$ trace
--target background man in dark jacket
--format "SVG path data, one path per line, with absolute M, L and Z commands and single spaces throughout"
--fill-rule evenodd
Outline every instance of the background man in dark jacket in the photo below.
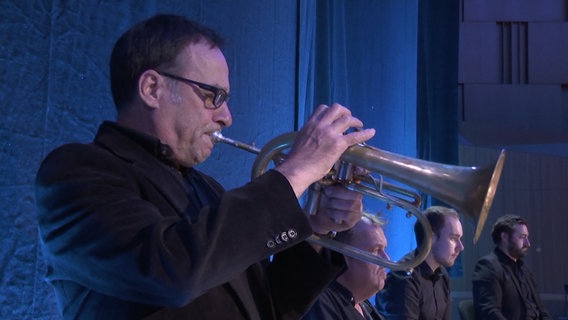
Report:
M 485 320 L 498 319 L 551 319 L 540 298 L 533 275 L 524 263 L 523 258 L 530 247 L 529 234 L 527 223 L 523 218 L 515 215 L 506 215 L 499 218 L 493 226 L 491 234 L 496 247 L 494 251 L 477 262 L 472 277 L 472 284 L 473 296 L 476 318 Z

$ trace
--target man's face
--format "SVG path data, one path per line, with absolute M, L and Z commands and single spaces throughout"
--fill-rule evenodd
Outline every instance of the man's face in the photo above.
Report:
M 158 124 L 159 137 L 173 149 L 175 160 L 181 165 L 190 167 L 202 162 L 210 155 L 213 144 L 211 137 L 212 133 L 230 125 L 232 120 L 226 101 L 218 109 L 212 109 L 211 102 L 214 94 L 197 86 L 170 79 L 164 78 L 167 84 L 166 88 L 167 92 L 162 96 Z M 228 67 L 222 52 L 217 48 L 211 48 L 209 44 L 200 42 L 195 44 L 190 44 L 179 54 L 176 60 L 177 70 L 166 70 L 178 76 L 217 87 L 229 92 Z
M 442 266 L 449 267 L 453 266 L 455 260 L 459 255 L 461 251 L 463 251 L 464 247 L 461 241 L 462 235 L 463 235 L 461 223 L 457 217 L 453 216 L 446 216 L 444 227 L 439 231 L 439 236 L 433 235 L 431 253 L 436 263 Z
M 358 302 L 368 298 L 384 287 L 384 283 L 386 276 L 386 272 L 383 267 L 354 258 L 346 257 L 348 268 L 346 272 L 340 277 L 342 284 L 350 290 Z M 354 228 L 355 233 L 351 245 L 377 256 L 386 259 L 390 259 L 385 251 L 387 245 L 387 241 L 383 229 L 377 225 L 372 225 L 368 219 L 364 217 L 358 222 Z
M 518 259 L 524 257 L 530 246 L 529 238 L 529 234 L 527 226 L 523 224 L 517 224 L 514 228 L 510 236 L 504 232 L 503 236 L 506 242 L 506 253 L 514 259 Z

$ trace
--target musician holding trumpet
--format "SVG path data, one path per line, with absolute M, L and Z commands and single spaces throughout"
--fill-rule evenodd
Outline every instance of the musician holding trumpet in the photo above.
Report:
M 196 170 L 194 166 L 206 160 L 214 144 L 212 135 L 232 123 L 227 100 L 230 89 L 227 63 L 220 49 L 221 40 L 213 30 L 179 16 L 158 15 L 136 25 L 121 36 L 115 45 L 110 61 L 111 87 L 117 113 L 117 122 L 103 122 L 92 144 L 67 144 L 50 153 L 42 163 L 35 180 L 41 241 L 48 269 L 47 278 L 54 288 L 63 317 L 67 319 L 298 319 L 318 296 L 344 269 L 345 263 L 342 255 L 318 247 L 318 251 L 304 240 L 314 232 L 321 234 L 349 229 L 361 218 L 361 194 L 334 185 L 322 191 L 316 216 L 307 217 L 297 200 L 310 185 L 322 178 L 348 147 L 366 141 L 374 135 L 374 130 L 368 129 L 345 133 L 351 128 L 361 128 L 364 124 L 341 105 L 319 106 L 300 131 L 286 159 L 275 168 L 261 175 L 242 187 L 226 191 L 211 177 Z

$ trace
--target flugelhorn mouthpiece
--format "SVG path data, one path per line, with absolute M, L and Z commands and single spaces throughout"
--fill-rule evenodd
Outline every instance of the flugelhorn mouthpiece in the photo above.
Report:
M 216 142 L 221 142 L 225 139 L 226 139 L 221 132 L 222 131 L 216 131 L 212 133 L 211 137 L 213 141 L 213 142 L 218 143 Z
M 219 131 L 216 131 L 212 133 L 212 139 L 215 143 L 220 142 L 230 145 L 249 152 L 251 153 L 258 154 L 260 153 L 260 149 L 242 142 L 234 140 L 230 138 L 226 137 Z

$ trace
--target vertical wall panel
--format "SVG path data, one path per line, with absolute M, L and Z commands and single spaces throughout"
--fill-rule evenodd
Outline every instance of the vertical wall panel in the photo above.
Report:
M 460 149 L 460 160 L 464 165 L 492 156 L 501 148 L 508 149 L 502 178 L 485 228 L 477 246 L 467 247 L 463 254 L 465 279 L 452 279 L 452 287 L 455 294 L 469 297 L 471 293 L 471 272 L 476 261 L 494 248 L 490 236 L 491 224 L 502 214 L 518 214 L 528 219 L 532 246 L 525 260 L 535 274 L 546 304 L 554 316 L 558 315 L 563 301 L 563 284 L 568 282 L 566 251 L 568 219 L 564 213 L 568 209 L 562 195 L 568 192 L 568 141 L 567 118 L 568 103 L 566 85 L 568 70 L 566 37 L 567 2 L 559 0 L 532 1 L 528 0 L 483 1 L 475 0 L 462 0 L 462 22 L 460 26 L 460 84 L 462 121 L 459 126 L 463 144 Z M 466 245 L 471 236 L 469 229 L 465 234 Z
M 495 22 L 491 23 L 474 23 L 465 21 L 460 24 L 459 54 L 458 83 L 501 83 L 502 67 L 501 55 L 500 34 Z
M 527 0 L 502 0 L 498 1 L 488 0 L 462 0 L 462 4 L 464 16 L 464 20 L 469 21 L 564 21 L 567 17 L 567 3 L 563 0 L 543 0 L 539 1 Z
M 530 23 L 528 36 L 530 44 L 528 54 L 530 63 L 529 66 L 529 79 L 530 83 L 541 84 L 568 84 L 568 23 L 564 22 L 552 23 Z
M 460 109 L 462 116 L 460 131 L 465 141 L 475 145 L 512 145 L 516 148 L 521 148 L 529 139 L 533 144 L 568 143 L 568 132 L 563 124 L 557 123 L 564 118 L 565 110 L 568 106 L 559 98 L 559 93 L 565 90 L 563 86 L 568 81 L 568 38 L 565 2 L 549 0 L 536 3 L 529 1 L 502 1 L 496 2 L 463 0 L 462 21 L 460 25 L 460 44 L 459 85 L 461 89 Z M 527 145 L 527 150 L 539 151 L 546 150 L 552 154 L 565 154 L 563 148 L 536 148 Z M 489 138 L 488 132 L 501 132 Z M 482 117 L 467 117 L 474 114 Z M 519 128 L 531 129 L 523 132 Z M 514 135 L 515 139 L 504 139 Z

